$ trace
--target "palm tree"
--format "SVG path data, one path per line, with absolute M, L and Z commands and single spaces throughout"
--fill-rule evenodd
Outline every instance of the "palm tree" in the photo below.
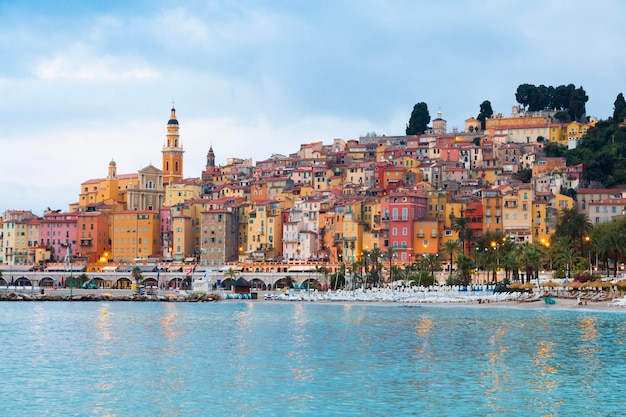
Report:
M 224 272 L 224 276 L 229 277 L 231 280 L 231 287 L 232 285 L 232 284 L 235 280 L 236 274 L 237 276 L 237 271 L 235 270 L 231 267 L 229 267 L 227 271 Z
M 466 217 L 460 217 L 458 218 L 454 218 L 452 222 L 452 229 L 457 232 L 459 241 L 461 242 L 462 248 L 462 253 L 466 254 L 466 249 L 469 249 L 469 240 L 473 237 L 473 230 L 469 227 L 471 223 L 471 219 Z M 467 241 L 468 245 L 466 246 Z
M 472 280 L 471 279 L 471 275 L 476 266 L 474 261 L 468 255 L 462 254 L 457 257 L 457 268 L 460 274 L 462 285 L 466 286 L 470 284 Z
M 332 286 L 334 290 L 336 290 L 340 280 L 342 280 L 342 287 L 345 286 L 346 281 L 345 278 L 347 269 L 346 265 L 342 263 L 337 270 L 335 274 L 334 281 Z
M 356 281 L 356 277 L 360 268 L 360 263 L 356 262 L 354 262 L 348 266 L 347 269 L 351 277 L 351 289 L 354 290 L 355 288 Z
M 135 282 L 136 288 L 136 292 L 140 294 L 140 288 L 143 282 L 143 278 L 141 268 L 137 266 L 136 266 L 132 269 L 131 274 L 132 277 Z
M 592 225 L 587 215 L 578 212 L 576 208 L 565 208 L 559 213 L 558 220 L 555 230 L 554 236 L 558 239 L 564 237 L 569 237 L 572 243 L 576 245 L 575 250 L 579 256 L 584 256 L 584 247 L 585 237 L 589 236 L 592 229 Z
M 561 248 L 558 253 L 554 256 L 553 261 L 562 266 L 567 272 L 566 278 L 570 278 L 571 272 L 573 270 L 573 266 L 582 259 L 575 251 L 571 246 L 569 247 Z
M 451 280 L 453 265 L 454 257 L 459 251 L 461 247 L 459 241 L 451 240 L 447 240 L 442 246 L 442 250 L 443 254 L 447 257 L 449 256 L 450 261 L 449 272 L 449 277 Z
M 430 271 L 430 275 L 433 282 L 435 282 L 434 272 L 435 270 L 440 268 L 440 265 L 439 258 L 438 254 L 433 254 L 429 255 L 426 255 L 422 258 L 421 263 L 423 265 L 423 269 Z
M 614 261 L 614 277 L 617 277 L 618 264 L 626 253 L 626 236 L 623 231 L 616 228 L 612 228 L 602 237 L 599 243 L 601 252 Z
M 392 267 L 393 259 L 395 255 L 395 252 L 396 248 L 392 247 L 388 247 L 385 251 L 383 255 L 389 262 L 389 283 L 391 284 L 393 281 L 393 274 Z
M 520 255 L 520 262 L 526 273 L 526 282 L 530 282 L 533 275 L 538 281 L 538 272 L 541 267 L 542 263 L 543 251 L 541 246 L 535 243 L 530 243 L 526 242 L 518 247 Z
M 329 270 L 327 267 L 323 266 L 315 266 L 315 272 L 318 274 L 323 274 L 324 278 L 324 281 L 322 285 L 325 289 L 326 287 L 327 279 L 329 271 Z M 309 285 L 310 287 L 310 282 Z
M 380 248 L 376 246 L 370 251 L 369 256 L 372 266 L 372 272 L 371 272 L 373 280 L 375 281 L 377 286 L 379 287 L 381 286 L 380 261 L 382 254 Z
M 501 264 L 505 270 L 505 279 L 509 279 L 509 281 L 519 281 L 519 269 L 521 265 L 520 259 L 520 255 L 518 250 L 513 249 L 504 255 L 501 259 Z

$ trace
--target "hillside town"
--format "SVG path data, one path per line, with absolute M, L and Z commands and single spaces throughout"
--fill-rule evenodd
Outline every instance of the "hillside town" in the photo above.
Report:
M 213 145 L 207 146 L 206 167 L 193 177 L 183 177 L 184 154 L 175 107 L 167 121 L 161 168 L 149 165 L 136 172 L 120 173 L 114 160 L 101 169 L 106 176 L 83 180 L 77 198 L 66 210 L 47 210 L 41 217 L 28 210 L 7 210 L 0 220 L 0 262 L 6 271 L 20 267 L 38 270 L 65 266 L 70 255 L 74 265 L 82 265 L 85 271 L 108 271 L 123 265 L 157 265 L 168 270 L 187 268 L 222 271 L 231 268 L 240 271 L 310 271 L 321 267 L 330 272 L 368 268 L 367 262 L 388 274 L 398 268 L 405 269 L 419 261 L 437 260 L 437 269 L 451 272 L 457 269 L 455 251 L 473 259 L 476 268 L 485 252 L 497 256 L 500 245 L 536 244 L 548 248 L 561 212 L 575 208 L 594 224 L 603 223 L 623 214 L 626 198 L 624 189 L 580 189 L 584 165 L 567 165 L 564 157 L 546 157 L 544 146 L 555 143 L 574 150 L 597 121 L 591 116 L 584 122 L 558 122 L 551 111 L 528 112 L 516 105 L 510 115 L 496 114 L 482 122 L 473 117 L 465 120 L 463 130 L 449 129 L 441 111 L 423 134 L 400 136 L 369 135 L 355 139 L 307 143 L 287 155 L 276 153 L 263 160 L 228 158 L 226 165 L 217 165 Z

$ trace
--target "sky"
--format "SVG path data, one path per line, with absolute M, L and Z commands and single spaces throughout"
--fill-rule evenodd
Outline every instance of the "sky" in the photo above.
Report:
M 233 157 L 263 160 L 276 153 L 286 155 L 297 151 L 301 144 L 319 141 L 329 144 L 335 138 L 356 139 L 367 134 L 403 135 L 414 104 L 425 101 L 433 120 L 440 110 L 449 128 L 463 129 L 465 119 L 478 116 L 480 104 L 489 99 L 495 112 L 510 116 L 519 84 L 582 86 L 588 94 L 587 114 L 603 119 L 612 116 L 615 97 L 626 90 L 626 25 L 626 2 L 619 0 L 529 0 L 522 3 L 497 0 L 472 1 L 384 0 L 255 1 L 61 0 L 55 2 L 0 0 L 0 115 L 4 123 L 0 135 L 0 210 L 29 210 L 41 216 L 47 208 L 65 210 L 78 199 L 82 181 L 106 177 L 109 161 L 116 161 L 118 174 L 134 173 L 150 164 L 160 168 L 171 105 L 175 105 L 184 151 L 184 177 L 199 177 L 205 166 L 207 150 L 213 147 L 218 165 Z

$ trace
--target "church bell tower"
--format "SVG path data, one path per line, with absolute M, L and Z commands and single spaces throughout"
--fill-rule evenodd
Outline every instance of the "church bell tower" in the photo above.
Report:
M 179 124 L 176 118 L 176 110 L 172 106 L 170 119 L 167 124 L 167 128 L 166 143 L 162 149 L 163 161 L 163 184 L 165 187 L 183 179 L 183 155 L 184 151 L 181 144 L 179 134 Z

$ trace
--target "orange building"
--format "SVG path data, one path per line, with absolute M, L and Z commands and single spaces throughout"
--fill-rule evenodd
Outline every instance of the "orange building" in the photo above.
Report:
M 99 212 L 83 212 L 77 214 L 77 243 L 84 258 L 90 263 L 100 262 L 104 265 L 112 258 L 109 234 L 109 213 Z
M 110 220 L 109 233 L 111 237 L 113 257 L 114 261 L 120 263 L 126 263 L 135 262 L 139 260 L 145 260 L 151 255 L 159 253 L 161 248 L 160 243 L 160 219 L 159 212 L 155 211 L 146 211 L 135 210 L 131 211 L 123 211 L 115 213 L 110 216 Z

